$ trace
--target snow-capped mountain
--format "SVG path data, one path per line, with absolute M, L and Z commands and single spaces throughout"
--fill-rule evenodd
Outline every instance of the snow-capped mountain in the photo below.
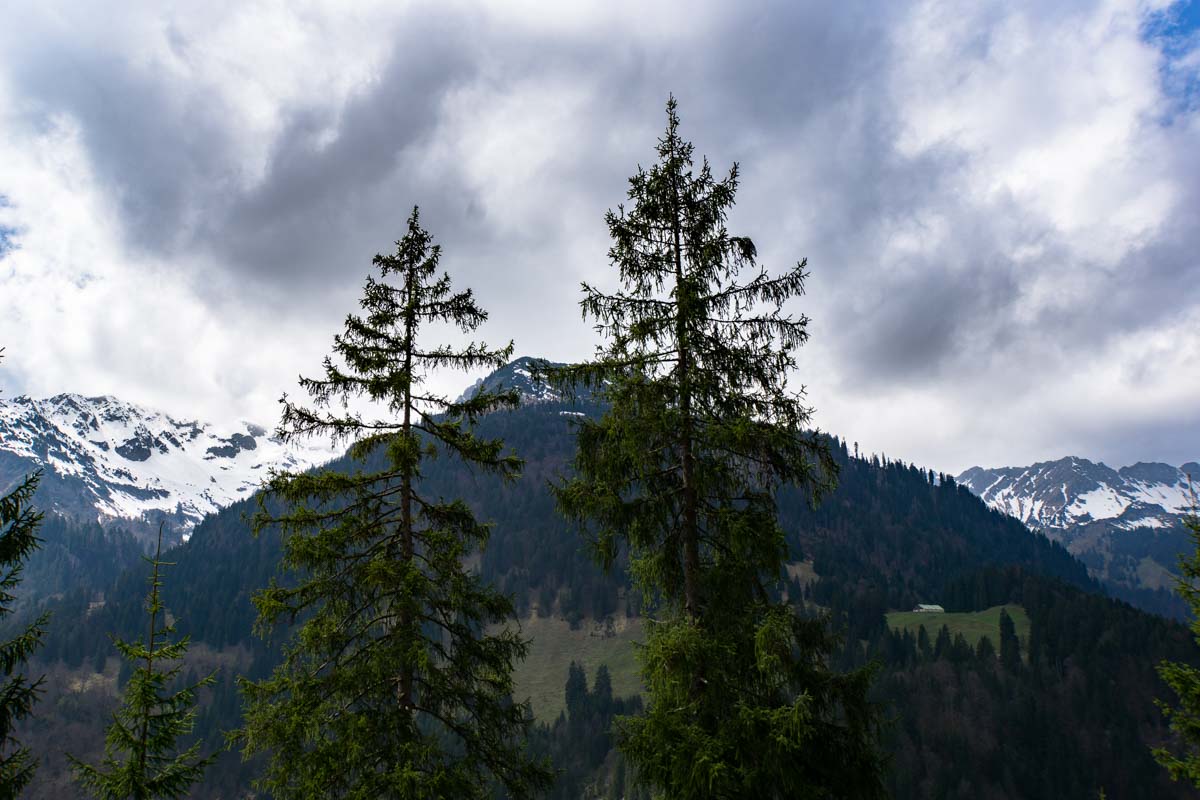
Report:
M 563 364 L 523 355 L 485 377 L 478 380 L 464 391 L 457 401 L 461 402 L 474 396 L 481 391 L 503 391 L 516 389 L 523 403 L 564 402 L 562 395 L 547 384 L 534 378 L 532 372 L 533 362 L 540 362 L 552 367 L 564 366 Z M 590 392 L 580 392 L 580 399 L 585 399 L 590 396 Z
M 1024 521 L 1029 527 L 1043 529 L 1066 529 L 1100 520 L 1110 520 L 1119 528 L 1169 527 L 1189 509 L 1188 474 L 1192 475 L 1200 488 L 1200 464 L 1190 462 L 1179 467 L 1158 463 L 1141 462 L 1115 470 L 1105 465 L 1078 458 L 1069 457 L 1055 461 L 1038 463 L 1028 467 L 989 469 L 974 466 L 956 478 L 991 506 Z
M 272 468 L 295 470 L 320 464 L 340 454 L 326 444 L 286 445 L 259 426 L 247 422 L 228 426 L 176 420 L 169 415 L 109 397 L 85 397 L 74 394 L 62 394 L 46 399 L 0 398 L 0 487 L 8 485 L 36 468 L 44 471 L 37 502 L 41 508 L 84 518 L 155 523 L 162 519 L 183 536 L 208 513 L 252 494 Z
M 161 519 L 177 534 L 185 536 L 207 514 L 253 494 L 272 469 L 301 470 L 327 462 L 343 453 L 322 442 L 286 445 L 261 426 L 246 422 L 224 424 L 175 419 L 167 414 L 110 397 L 86 397 L 76 394 L 62 394 L 44 399 L 0 397 L 0 491 L 36 469 L 44 470 L 36 501 L 39 508 L 80 518 L 139 523 L 141 531 L 150 531 Z M 516 359 L 465 390 L 465 398 L 481 389 L 517 389 L 524 402 L 556 402 L 562 399 L 558 393 L 531 377 L 531 356 Z
M 1182 524 L 1182 517 L 1192 510 L 1189 482 L 1200 492 L 1200 464 L 1191 461 L 1178 467 L 1161 463 L 1139 463 L 1117 469 L 1080 458 L 1070 457 L 1023 467 L 988 469 L 974 466 L 956 478 L 993 508 L 1015 517 L 1061 543 L 1088 566 L 1093 575 L 1128 600 L 1172 614 L 1179 613 L 1177 598 L 1172 593 L 1178 556 L 1191 550 L 1192 542 Z

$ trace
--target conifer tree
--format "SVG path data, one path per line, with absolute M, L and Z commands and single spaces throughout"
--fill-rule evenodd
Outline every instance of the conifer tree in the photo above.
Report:
M 1000 657 L 1004 667 L 1011 672 L 1017 672 L 1021 666 L 1020 643 L 1016 634 L 1015 623 L 1005 609 L 1001 609 L 999 620 Z
M 155 557 L 145 559 L 152 565 L 146 607 L 148 618 L 147 638 L 129 642 L 113 639 L 121 656 L 134 667 L 125 689 L 124 700 L 107 731 L 104 756 L 99 766 L 90 765 L 70 756 L 77 782 L 98 800 L 151 800 L 155 798 L 178 798 L 186 796 L 216 756 L 200 756 L 201 745 L 198 741 L 180 752 L 179 739 L 192 733 L 196 718 L 196 696 L 199 689 L 215 681 L 215 674 L 171 691 L 183 668 L 190 636 L 171 642 L 175 624 L 167 623 L 161 593 L 163 568 L 174 565 L 161 559 L 162 527 L 160 523 Z
M 283 513 L 259 512 L 256 529 L 277 525 L 284 537 L 283 568 L 291 573 L 286 583 L 274 583 L 256 596 L 260 628 L 303 620 L 285 649 L 284 662 L 269 679 L 243 685 L 248 703 L 241 737 L 246 755 L 268 752 L 270 765 L 259 784 L 277 798 L 485 798 L 500 784 L 512 798 L 522 797 L 549 784 L 549 769 L 525 755 L 524 736 L 530 717 L 526 705 L 511 702 L 513 663 L 525 656 L 527 644 L 508 624 L 513 614 L 512 603 L 464 565 L 464 559 L 484 546 L 490 532 L 461 500 L 430 496 L 421 489 L 421 464 L 434 457 L 453 457 L 475 469 L 515 479 L 522 464 L 501 442 L 473 435 L 478 415 L 518 403 L 514 393 L 482 392 L 456 403 L 424 386 L 431 369 L 498 368 L 511 356 L 512 344 L 496 350 L 477 342 L 459 348 L 427 345 L 420 336 L 431 323 L 448 323 L 469 334 L 488 318 L 469 290 L 453 292 L 448 274 L 439 272 L 440 252 L 414 210 L 395 254 L 374 257 L 380 275 L 367 278 L 360 315 L 350 314 L 319 379 L 300 379 L 313 404 L 305 408 L 286 399 L 279 433 L 286 441 L 317 434 L 348 442 L 356 471 L 274 475 L 268 484 L 269 496 L 283 503 Z M 361 398 L 387 409 L 387 417 L 371 418 L 351 408 Z
M 1161 700 L 1155 701 L 1169 720 L 1171 729 L 1181 741 L 1184 750 L 1181 755 L 1164 746 L 1153 750 L 1154 758 L 1167 769 L 1174 780 L 1184 779 L 1200 789 L 1200 669 L 1188 663 L 1164 661 L 1158 665 L 1158 671 L 1163 680 L 1178 696 L 1178 706 L 1173 706 Z M 1190 606 L 1192 613 L 1191 631 L 1200 644 L 1200 506 L 1192 483 L 1191 502 L 1191 513 L 1185 516 L 1183 521 L 1195 547 L 1191 555 L 1180 558 L 1180 575 L 1176 582 L 1177 591 Z
M 16 724 L 30 715 L 43 683 L 43 678 L 32 680 L 22 671 L 28 659 L 41 645 L 49 615 L 41 615 L 13 638 L 0 642 L 0 770 L 0 800 L 15 799 L 32 778 L 36 764 L 31 752 L 18 741 L 15 735 Z M 23 562 L 40 546 L 36 531 L 43 517 L 30 506 L 40 478 L 40 471 L 28 476 L 8 494 L 0 498 L 0 620 L 13 614 L 16 598 L 13 593 L 20 580 Z
M 584 283 L 582 309 L 606 340 L 591 363 L 544 371 L 553 384 L 601 390 L 610 406 L 600 419 L 580 422 L 574 477 L 555 488 L 560 510 L 588 531 L 602 565 L 611 566 L 623 547 L 629 551 L 632 574 L 648 600 L 655 602 L 640 660 L 649 703 L 645 715 L 622 720 L 617 741 L 642 780 L 665 798 L 873 796 L 882 792 L 875 736 L 877 713 L 866 697 L 868 673 L 835 674 L 826 666 L 835 643 L 822 619 L 805 618 L 770 598 L 787 559 L 784 533 L 777 524 L 775 494 L 780 485 L 792 484 L 816 496 L 832 484 L 837 469 L 822 438 L 807 430 L 812 412 L 786 382 L 796 349 L 807 340 L 807 318 L 786 313 L 783 305 L 803 292 L 805 261 L 774 277 L 758 266 L 752 239 L 729 234 L 725 222 L 738 185 L 738 165 L 718 181 L 705 160 L 697 173 L 693 168 L 693 146 L 681 138 L 674 99 L 670 99 L 656 164 L 630 178 L 629 202 L 606 214 L 612 242 L 609 254 L 622 286 L 611 294 Z
M 33 706 L 42 690 L 43 678 L 31 680 L 22 670 L 30 657 L 42 644 L 49 616 L 43 613 L 13 638 L 0 642 L 0 800 L 16 798 L 33 777 L 36 766 L 32 753 L 15 737 L 15 728 L 18 722 L 30 716 Z M 31 502 L 42 473 L 38 471 L 27 476 L 6 495 L 0 497 L 0 622 L 13 613 L 16 596 L 12 593 L 20 582 L 23 564 L 41 544 L 36 532 L 44 516 L 32 508 Z

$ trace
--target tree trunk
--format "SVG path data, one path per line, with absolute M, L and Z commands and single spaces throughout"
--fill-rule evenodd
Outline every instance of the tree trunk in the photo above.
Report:
M 691 357 L 687 334 L 686 315 L 690 313 L 682 261 L 681 213 L 679 200 L 678 175 L 673 175 L 672 183 L 673 197 L 673 236 L 676 285 L 676 336 L 679 353 L 679 396 L 681 420 L 681 434 L 683 543 L 684 606 L 691 622 L 696 623 L 700 617 L 699 576 L 700 568 L 697 496 L 694 484 L 693 423 L 691 409 Z
M 152 587 L 150 604 L 151 608 L 148 637 L 146 648 L 146 671 L 148 679 L 153 673 L 153 666 L 156 632 L 155 625 L 159 600 L 159 570 L 161 559 L 161 550 L 163 525 L 160 521 L 155 558 L 153 564 Z M 152 708 L 142 708 L 142 723 L 138 743 L 138 756 L 139 784 L 134 788 L 139 800 L 141 800 L 141 792 L 146 782 L 146 767 L 148 744 L 148 727 Z
M 412 427 L 411 420 L 412 390 L 412 356 L 415 345 L 415 302 L 413 288 L 414 270 L 410 269 L 406 275 L 408 300 L 405 318 L 405 365 L 406 377 L 404 391 L 404 411 L 402 433 L 406 443 L 410 440 Z M 414 555 L 414 538 L 412 508 L 412 465 L 406 463 L 402 479 L 401 559 L 405 569 L 411 568 Z M 413 689 L 413 666 L 406 660 L 402 662 L 400 672 L 399 701 L 402 709 L 411 710 L 414 704 Z M 400 626 L 404 636 L 408 636 L 413 622 L 405 599 L 405 605 L 400 614 Z

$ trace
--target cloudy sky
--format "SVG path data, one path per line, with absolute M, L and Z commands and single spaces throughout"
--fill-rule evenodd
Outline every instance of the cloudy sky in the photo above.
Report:
M 1115 464 L 1200 457 L 1200 1 L 997 2 L 482 3 L 253 2 L 77 4 L 17 1 L 0 33 L 0 252 L 0 381 L 6 394 L 110 393 L 190 418 L 274 422 L 278 396 L 315 368 L 356 298 L 374 253 L 390 249 L 414 203 L 445 248 L 444 265 L 492 311 L 485 338 L 516 341 L 517 352 L 566 360 L 589 355 L 595 339 L 576 309 L 581 279 L 612 286 L 603 213 L 623 200 L 628 175 L 652 159 L 668 93 L 678 97 L 684 133 L 718 168 L 740 161 L 743 179 L 731 228 L 753 238 L 766 265 L 780 269 L 806 255 L 813 274 L 798 308 L 814 319 L 800 369 L 821 426 L 877 452 L 950 471 L 1078 455 Z M 443 385 L 457 389 L 476 376 L 449 376 Z

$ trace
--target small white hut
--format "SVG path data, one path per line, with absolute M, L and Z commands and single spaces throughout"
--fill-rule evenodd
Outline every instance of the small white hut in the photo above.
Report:
M 941 605 L 933 604 L 919 604 L 914 608 L 914 612 L 921 613 L 944 613 L 944 609 Z

